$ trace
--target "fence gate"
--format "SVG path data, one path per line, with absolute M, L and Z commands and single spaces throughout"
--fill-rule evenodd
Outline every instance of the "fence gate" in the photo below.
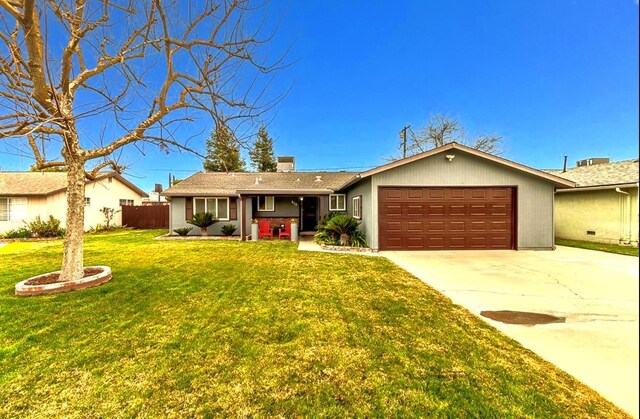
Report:
M 122 224 L 137 229 L 169 229 L 169 205 L 151 205 L 149 206 L 125 206 L 121 207 L 122 211 Z

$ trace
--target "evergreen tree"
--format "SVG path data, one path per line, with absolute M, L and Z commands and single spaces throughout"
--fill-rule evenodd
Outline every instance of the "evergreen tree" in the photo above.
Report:
M 273 147 L 273 140 L 269 136 L 265 126 L 261 125 L 258 132 L 257 137 L 253 145 L 253 149 L 248 152 L 252 163 L 250 164 L 259 172 L 275 172 L 277 167 Z
M 245 163 L 240 154 L 240 146 L 233 134 L 225 124 L 218 124 L 206 143 L 207 156 L 203 164 L 204 170 L 208 172 L 238 172 L 245 171 Z

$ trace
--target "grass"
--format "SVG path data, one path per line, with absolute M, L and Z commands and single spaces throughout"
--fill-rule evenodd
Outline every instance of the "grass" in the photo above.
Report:
M 555 239 L 556 245 L 557 245 L 594 250 L 601 251 L 605 252 L 638 257 L 639 255 L 639 250 L 637 247 L 625 246 L 610 244 L 606 244 L 582 241 L 571 240 L 563 239 Z
M 30 276 L 59 269 L 60 244 L 0 256 L 0 417 L 121 417 L 302 416 L 325 417 L 347 416 L 472 417 L 625 417 L 624 413 L 590 389 L 500 333 L 383 258 L 297 251 L 291 242 L 183 241 L 153 241 L 158 231 L 131 231 L 86 237 L 86 265 L 109 264 L 115 277 L 102 287 L 51 296 L 20 298 L 13 296 L 14 284 Z

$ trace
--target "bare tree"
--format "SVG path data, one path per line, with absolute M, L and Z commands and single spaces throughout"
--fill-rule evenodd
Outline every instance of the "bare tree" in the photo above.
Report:
M 25 150 L 34 157 L 36 170 L 58 167 L 67 168 L 67 211 L 61 280 L 73 280 L 83 276 L 84 180 L 94 178 L 100 169 L 117 166 L 113 153 L 128 145 L 143 150 L 145 144 L 152 144 L 164 150 L 192 150 L 184 139 L 178 137 L 177 130 L 181 125 L 206 115 L 216 123 L 227 123 L 257 116 L 274 103 L 266 103 L 264 95 L 271 76 L 265 75 L 280 67 L 284 54 L 274 61 L 260 55 L 262 46 L 273 37 L 277 24 L 267 31 L 268 20 L 251 18 L 262 8 L 250 5 L 248 0 L 151 1 L 113 0 L 0 0 L 0 138 L 16 149 Z M 106 125 L 95 140 L 96 126 Z
M 410 131 L 407 140 L 409 142 L 407 146 L 407 156 L 426 151 L 430 149 L 439 147 L 451 142 L 457 142 L 488 153 L 495 154 L 500 154 L 502 151 L 501 147 L 502 137 L 496 136 L 482 135 L 470 140 L 466 137 L 464 128 L 457 119 L 448 115 L 436 114 L 430 117 L 427 125 L 416 132 Z

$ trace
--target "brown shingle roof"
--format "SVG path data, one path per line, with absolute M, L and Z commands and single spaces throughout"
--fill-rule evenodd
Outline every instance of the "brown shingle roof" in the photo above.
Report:
M 0 172 L 0 196 L 46 196 L 66 189 L 67 185 L 66 173 L 62 172 Z M 95 180 L 99 180 L 110 177 L 115 177 L 142 196 L 148 196 L 145 192 L 117 173 L 109 172 L 103 172 L 98 175 Z
M 326 194 L 335 191 L 357 174 L 350 172 L 275 172 L 259 173 L 243 172 L 241 173 L 198 173 L 165 190 L 162 194 L 166 196 L 195 196 L 199 195 L 214 196 L 229 196 L 241 193 L 258 193 L 262 192 L 293 193 Z
M 637 159 L 623 161 L 584 166 L 567 169 L 564 173 L 560 170 L 547 170 L 547 172 L 576 182 L 578 187 L 585 187 L 615 185 L 637 183 L 639 179 L 639 163 Z

